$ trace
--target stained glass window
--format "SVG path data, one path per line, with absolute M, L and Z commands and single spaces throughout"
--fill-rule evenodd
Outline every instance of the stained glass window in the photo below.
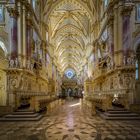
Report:
M 108 4 L 108 0 L 104 0 L 104 4 L 106 8 Z
M 10 0 L 10 3 L 15 3 L 15 0 Z
M 32 5 L 35 10 L 36 7 L 36 0 L 32 0 Z
M 0 43 L 0 49 L 1 47 L 4 52 L 6 56 L 7 54 L 8 53 L 6 48 L 3 42 L 1 40 Z
M 136 20 L 139 21 L 140 21 L 140 4 L 138 4 L 136 8 Z
M 138 61 L 136 61 L 136 80 L 140 79 L 139 78 L 139 70 Z
M 67 77 L 70 78 L 74 77 L 73 76 L 73 72 L 72 71 L 68 71 L 67 73 Z
M 4 9 L 3 5 L 0 5 L 0 24 L 3 23 L 4 23 Z
M 70 69 L 66 71 L 65 74 L 67 78 L 71 79 L 74 75 L 74 71 Z

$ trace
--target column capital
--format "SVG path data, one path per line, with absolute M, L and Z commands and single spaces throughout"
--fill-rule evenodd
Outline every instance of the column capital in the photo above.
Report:
M 135 5 L 130 4 L 132 5 L 124 5 L 122 9 L 121 14 L 126 16 L 130 16 L 133 9 L 133 6 Z
M 43 39 L 41 42 L 42 47 L 43 46 L 47 45 L 46 44 L 46 43 Z
M 138 60 L 139 62 L 140 60 L 140 52 L 138 52 L 137 54 L 136 52 L 136 56 Z
M 107 20 L 107 25 L 109 26 L 114 24 L 114 16 L 112 15 L 110 15 Z
M 26 22 L 28 27 L 32 27 L 33 26 L 33 22 L 31 17 L 28 13 L 26 16 Z
M 14 17 L 17 18 L 19 14 L 16 8 L 7 7 L 7 10 L 10 16 L 10 17 Z

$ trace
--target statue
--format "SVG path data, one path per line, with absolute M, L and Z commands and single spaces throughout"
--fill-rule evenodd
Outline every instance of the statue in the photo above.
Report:
M 30 69 L 30 60 L 27 60 L 26 66 L 29 71 Z
M 128 57 L 127 60 L 127 65 L 131 65 L 132 63 L 131 64 L 132 60 L 131 57 Z
M 21 58 L 18 59 L 19 67 L 20 68 L 22 68 L 23 64 L 22 66 L 22 62 Z
M 17 69 L 19 65 L 18 60 L 16 57 L 15 62 L 15 66 Z
M 31 63 L 31 71 L 33 71 L 34 64 Z
M 134 56 L 133 55 L 131 62 L 132 60 L 131 64 L 132 62 L 132 65 L 135 65 L 136 61 L 136 57 Z
M 14 60 L 11 59 L 10 62 L 10 68 L 14 68 Z
M 10 60 L 11 60 L 9 56 L 8 58 L 8 66 L 10 69 Z
M 119 87 L 120 89 L 123 85 L 123 79 L 121 75 L 118 77 L 119 85 Z
M 126 65 L 126 56 L 124 56 L 123 59 L 123 65 Z

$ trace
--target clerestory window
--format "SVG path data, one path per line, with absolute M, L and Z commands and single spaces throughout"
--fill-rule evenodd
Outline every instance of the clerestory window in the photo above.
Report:
M 139 75 L 138 72 L 139 74 L 138 70 L 139 72 L 138 68 L 139 70 L 138 61 L 136 61 L 136 79 L 137 81 L 139 79 Z
M 137 4 L 136 9 L 136 21 L 140 22 L 140 4 Z
M 108 6 L 109 0 L 104 0 L 104 4 L 105 8 Z
M 5 15 L 4 10 L 4 6 L 2 5 L 0 5 L 0 24 L 4 24 L 5 20 L 5 16 L 4 13 Z

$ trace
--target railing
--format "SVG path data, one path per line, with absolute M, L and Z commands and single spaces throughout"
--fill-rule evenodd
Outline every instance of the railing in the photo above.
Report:
M 42 92 L 28 91 L 15 91 L 16 95 L 19 96 L 48 96 L 50 95 L 46 92 Z
M 112 64 L 107 64 L 109 65 L 105 68 L 99 68 L 98 66 L 98 68 L 94 70 L 94 79 L 95 79 L 101 76 L 105 75 L 105 74 L 117 69 L 131 68 L 135 68 L 136 66 L 135 67 L 136 63 L 136 58 L 134 56 L 128 57 L 126 58 L 125 56 L 122 61 L 123 62 L 120 66 L 116 66 Z
M 136 57 L 134 56 L 130 56 L 128 57 L 124 56 L 123 59 L 123 66 L 135 66 L 136 62 Z
M 91 95 L 93 96 L 98 95 L 96 96 L 103 95 L 113 95 L 117 93 L 118 94 L 126 94 L 126 91 L 133 91 L 133 89 L 129 89 L 128 88 L 124 89 L 114 89 L 110 90 L 98 91 L 93 91 Z
M 9 59 L 9 69 L 23 69 L 28 70 L 32 72 L 34 72 L 34 70 L 39 69 L 42 67 L 42 62 L 40 62 L 32 60 L 28 60 L 27 59 L 26 64 L 27 65 L 23 66 L 23 61 L 22 63 L 23 60 L 16 58 L 17 59 L 12 60 L 14 59 Z M 36 63 L 36 67 L 35 69 L 35 65 Z

